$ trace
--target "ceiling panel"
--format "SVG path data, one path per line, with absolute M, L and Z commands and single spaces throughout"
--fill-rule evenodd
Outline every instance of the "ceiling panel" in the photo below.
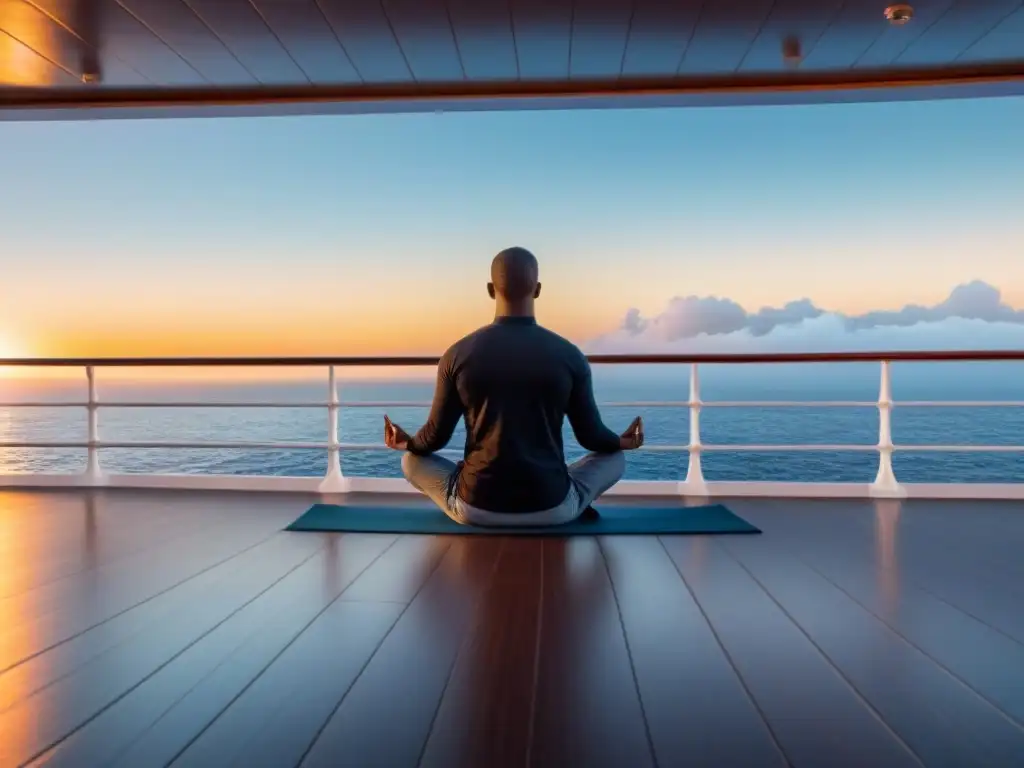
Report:
M 4 29 L 13 37 L 64 71 L 80 84 L 85 73 L 100 76 L 102 83 L 123 86 L 143 86 L 152 83 L 108 50 L 101 50 L 99 7 L 95 0 L 81 0 L 77 2 L 57 2 L 13 0 L 0 0 L 0 29 Z
M 662 0 L 636 0 L 622 70 L 622 76 L 631 76 L 675 74 L 680 65 L 701 14 L 702 3 L 694 0 L 666 3 Z
M 829 27 L 843 9 L 844 0 L 778 0 L 760 31 L 744 55 L 737 69 L 741 71 L 781 71 L 795 66 L 785 61 L 782 49 L 784 41 L 791 36 L 799 42 L 803 56 L 813 50 L 819 38 Z
M 4 23 L 0 28 L 0 86 L 72 86 L 80 82 L 78 78 L 39 53 L 6 29 L 9 26 L 18 31 L 17 19 L 5 18 Z
M 399 47 L 390 23 L 379 1 L 371 2 L 364 0 L 318 0 L 319 5 L 347 53 L 361 79 L 368 83 L 395 82 L 407 82 L 413 77 L 403 52 Z
M 97 86 L 108 88 L 136 88 L 153 87 L 153 83 L 125 62 L 105 50 L 100 52 L 99 59 L 99 69 L 102 80 Z
M 887 29 L 888 24 L 884 17 L 884 7 L 873 0 L 846 0 L 841 9 L 813 44 L 805 49 L 800 68 L 806 71 L 840 69 L 852 67 Z
M 512 19 L 509 0 L 448 0 L 448 7 L 453 29 L 467 79 L 472 80 L 513 80 L 519 78 L 519 70 L 515 39 L 512 33 Z
M 100 15 L 101 7 L 98 0 L 25 0 L 23 4 L 49 19 L 69 36 L 66 43 L 77 59 L 77 66 L 70 67 L 75 74 L 81 74 L 86 70 L 99 73 L 102 84 L 123 87 L 152 85 L 151 81 L 111 52 L 109 48 L 103 46 L 100 34 L 102 22 Z M 0 17 L 9 16 L 14 1 L 4 10 L 0 10 Z
M 907 47 L 894 61 L 902 65 L 940 64 L 945 61 L 955 60 L 976 42 L 985 36 L 1021 7 L 1020 0 L 971 0 L 965 3 L 961 0 Z M 1024 37 L 1019 40 L 1021 53 L 1024 53 Z
M 359 83 L 361 79 L 331 26 L 315 0 L 250 0 L 294 60 L 312 82 L 318 84 Z
M 108 50 L 158 86 L 193 86 L 210 85 L 209 81 L 192 65 L 143 22 L 114 0 L 97 0 L 98 34 L 100 45 L 104 51 Z M 68 5 L 58 0 L 45 0 L 54 5 Z
M 617 77 L 622 70 L 624 57 L 634 10 L 632 3 L 627 0 L 584 0 L 576 3 L 572 17 L 570 67 L 570 77 L 597 78 Z
M 402 50 L 416 80 L 450 82 L 464 80 L 465 74 L 444 0 L 381 0 L 387 17 L 390 21 L 399 45 Z
M 964 62 L 985 61 L 1003 61 L 1024 58 L 1024 5 L 1005 19 L 1001 23 L 979 40 L 968 48 L 958 59 Z
M 501 98 L 529 95 L 532 101 L 516 101 L 517 108 L 549 106 L 556 99 L 618 95 L 623 101 L 664 98 L 666 103 L 708 103 L 755 91 L 783 103 L 791 103 L 796 85 L 808 92 L 843 88 L 847 99 L 861 99 L 856 89 L 890 88 L 886 99 L 908 98 L 889 86 L 943 82 L 959 93 L 966 82 L 977 93 L 1005 92 L 1004 85 L 1024 84 L 1024 0 L 913 0 L 915 16 L 904 26 L 889 25 L 877 0 L 467 0 L 0 0 L 0 31 L 4 29 L 0 112 L 22 106 L 69 109 L 76 104 L 154 105 L 162 100 L 182 106 L 217 103 L 228 109 L 271 101 L 302 111 L 309 102 L 347 104 L 342 111 L 397 110 L 411 98 L 472 99 L 479 109 L 496 109 Z M 791 37 L 799 41 L 802 57 L 796 66 L 783 60 L 782 42 Z M 100 84 L 82 84 L 88 70 L 100 74 Z
M 180 0 L 173 2 L 162 0 L 119 0 L 120 4 L 144 24 L 211 83 L 237 84 L 253 84 L 258 82 L 255 77 L 196 14 Z
M 519 59 L 520 78 L 524 80 L 542 80 L 569 77 L 569 70 L 573 8 L 572 0 L 512 0 L 513 27 Z
M 916 40 L 940 20 L 954 6 L 954 0 L 914 0 L 914 17 L 910 23 L 900 26 L 885 24 L 881 33 L 874 42 L 855 63 L 855 66 L 873 68 L 883 67 L 891 64 Z
M 308 77 L 275 35 L 254 5 L 248 0 L 179 0 L 188 6 L 221 41 L 255 79 L 264 84 L 290 84 L 310 82 Z M 157 0 L 164 3 L 170 0 Z
M 102 33 L 103 20 L 101 0 L 68 0 L 70 7 L 68 23 L 63 22 L 53 16 L 56 21 L 84 42 L 86 55 L 85 68 L 96 74 L 97 78 L 91 87 L 115 87 L 148 86 L 153 84 L 140 72 L 112 53 L 109 47 L 105 45 Z M 27 0 L 31 4 L 42 9 L 38 0 Z
M 732 72 L 736 70 L 750 46 L 766 22 L 773 6 L 773 0 L 709 0 L 703 9 L 692 39 L 684 55 L 679 72 L 716 74 Z
M 68 30 L 38 8 L 20 0 L 0 0 L 0 30 L 34 51 L 75 78 L 80 79 L 86 69 L 94 69 L 98 66 L 95 48 L 87 45 L 82 39 Z

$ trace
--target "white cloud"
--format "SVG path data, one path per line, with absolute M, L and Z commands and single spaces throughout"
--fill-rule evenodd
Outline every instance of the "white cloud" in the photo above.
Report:
M 955 287 L 947 299 L 931 307 L 908 305 L 896 311 L 875 310 L 858 316 L 823 310 L 808 299 L 795 300 L 779 308 L 767 307 L 751 313 L 728 298 L 690 296 L 673 298 L 662 313 L 647 319 L 636 309 L 628 310 L 619 328 L 584 345 L 587 352 L 658 352 L 841 351 L 854 350 L 1024 348 L 1024 312 L 1005 304 L 998 289 L 979 280 Z

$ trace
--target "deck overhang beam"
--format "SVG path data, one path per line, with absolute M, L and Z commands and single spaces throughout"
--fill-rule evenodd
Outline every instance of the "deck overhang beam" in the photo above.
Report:
M 203 117 L 321 114 L 352 114 L 554 109 L 663 108 L 901 101 L 959 98 L 977 98 L 1024 95 L 1024 61 L 1007 64 L 916 69 L 720 76 L 696 78 L 630 78 L 583 80 L 429 83 L 341 86 L 268 86 L 176 88 L 168 87 L 125 88 L 89 87 L 67 89 L 19 87 L 0 89 L 0 120 L 72 120 L 106 118 Z

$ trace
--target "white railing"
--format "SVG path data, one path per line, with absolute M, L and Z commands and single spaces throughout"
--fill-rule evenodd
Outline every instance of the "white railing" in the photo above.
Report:
M 88 416 L 87 441 L 0 441 L 0 449 L 87 449 L 87 465 L 82 475 L 26 474 L 0 476 L 0 486 L 50 486 L 200 488 L 242 490 L 293 490 L 325 493 L 412 491 L 403 480 L 344 476 L 340 457 L 343 452 L 389 450 L 381 443 L 341 443 L 339 416 L 341 408 L 429 407 L 429 401 L 342 401 L 339 397 L 336 370 L 339 366 L 372 365 L 436 365 L 436 358 L 259 358 L 233 359 L 4 360 L 1 365 L 84 367 L 88 394 L 85 402 L 0 402 L 0 408 L 85 408 Z M 643 451 L 688 453 L 687 475 L 683 481 L 623 481 L 611 492 L 625 494 L 708 496 L 754 495 L 759 496 L 998 498 L 1024 499 L 1024 483 L 976 484 L 901 484 L 893 471 L 892 456 L 895 451 L 1024 453 L 1024 445 L 975 445 L 893 444 L 891 418 L 893 406 L 890 361 L 934 361 L 1024 360 L 1024 352 L 878 353 L 669 356 L 595 356 L 594 363 L 690 364 L 690 399 L 683 401 L 604 402 L 601 407 L 689 408 L 689 443 L 645 445 Z M 224 401 L 182 402 L 100 401 L 96 374 L 98 367 L 139 366 L 325 366 L 328 370 L 327 399 L 319 402 L 246 402 Z M 104 408 L 157 408 L 313 408 L 327 411 L 327 440 L 318 442 L 190 441 L 113 441 L 100 438 L 100 410 Z M 702 401 L 700 385 L 700 363 L 854 362 L 873 361 L 881 363 L 878 401 Z M 703 409 L 728 407 L 815 408 L 877 407 L 879 414 L 878 444 L 703 444 L 699 418 Z M 101 465 L 100 450 L 109 449 L 278 449 L 327 451 L 327 472 L 322 478 L 268 476 L 107 474 Z M 704 478 L 701 459 L 705 451 L 745 452 L 877 452 L 878 470 L 873 483 L 709 482 Z M 1024 407 L 1024 401 L 904 401 L 898 407 Z M 441 452 L 461 456 L 460 449 Z

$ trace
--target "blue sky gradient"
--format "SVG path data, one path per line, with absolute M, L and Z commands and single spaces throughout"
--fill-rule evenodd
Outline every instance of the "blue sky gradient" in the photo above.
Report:
M 512 243 L 531 247 L 541 259 L 545 289 L 541 319 L 580 342 L 613 332 L 632 306 L 653 317 L 676 295 L 724 296 L 752 311 L 807 296 L 825 310 L 850 314 L 941 302 L 956 285 L 978 279 L 998 288 L 1007 304 L 1024 307 L 1024 130 L 1024 98 L 927 102 L 665 110 L 467 113 L 327 117 L 19 123 L 0 123 L 6 179 L 0 187 L 3 275 L 0 291 L 0 341 L 39 354 L 86 352 L 144 353 L 144 343 L 161 352 L 413 352 L 441 350 L 453 336 L 486 321 L 490 306 L 482 287 L 492 253 Z

